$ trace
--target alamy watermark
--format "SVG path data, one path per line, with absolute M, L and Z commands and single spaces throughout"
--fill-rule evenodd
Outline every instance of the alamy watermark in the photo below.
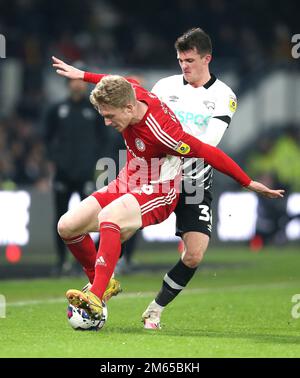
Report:
M 295 44 L 292 48 L 291 52 L 292 56 L 294 59 L 298 59 L 300 56 L 300 34 L 294 34 L 292 37 L 291 41 L 294 45 Z
M 204 186 L 201 182 L 204 178 L 204 163 L 203 159 L 178 159 L 171 162 L 166 158 L 153 158 L 149 161 L 139 157 L 136 157 L 128 162 L 125 169 L 121 170 L 118 175 L 119 179 L 117 185 L 109 185 L 109 193 L 120 193 L 124 194 L 132 192 L 143 193 L 150 195 L 154 193 L 162 195 L 166 193 L 168 201 L 168 196 L 176 190 L 177 193 L 185 192 L 185 204 L 197 204 L 201 203 L 204 197 Z M 97 161 L 96 169 L 102 172 L 98 177 L 96 183 L 97 191 L 116 179 L 117 169 L 115 161 L 110 158 L 102 158 Z M 119 150 L 119 166 L 121 167 L 125 165 L 127 153 L 126 150 Z M 205 181 L 205 186 L 209 183 Z
M 291 302 L 295 303 L 295 304 L 292 308 L 291 312 L 291 316 L 295 319 L 299 319 L 300 317 L 300 294 L 296 294 L 292 296 Z
M 6 39 L 4 35 L 0 34 L 0 58 L 6 58 Z
M 5 296 L 0 294 L 0 319 L 6 317 L 6 300 Z

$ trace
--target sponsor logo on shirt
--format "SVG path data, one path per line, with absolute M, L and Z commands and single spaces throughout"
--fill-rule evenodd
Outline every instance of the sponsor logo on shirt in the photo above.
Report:
M 175 148 L 176 151 L 183 155 L 188 154 L 190 151 L 190 146 L 185 143 L 181 141 L 179 141 L 179 142 Z
M 232 110 L 230 111 L 234 113 L 236 111 L 237 107 L 237 102 L 235 97 L 234 96 L 230 96 L 229 99 L 229 109 Z
M 211 115 L 207 115 L 197 114 L 190 112 L 179 111 L 175 111 L 175 113 L 178 119 L 181 123 L 185 125 L 194 124 L 199 127 L 208 126 L 209 120 L 210 120 L 212 116 Z

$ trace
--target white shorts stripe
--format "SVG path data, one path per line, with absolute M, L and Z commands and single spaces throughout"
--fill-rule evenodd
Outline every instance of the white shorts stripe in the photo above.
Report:
M 176 192 L 175 192 L 172 194 L 164 197 L 160 197 L 155 200 L 155 202 L 151 201 L 148 201 L 152 203 L 146 203 L 147 206 L 144 206 L 141 210 L 142 215 L 146 214 L 147 212 L 151 211 L 156 208 L 161 206 L 165 206 L 172 203 L 176 198 Z
M 157 207 L 161 205 L 164 205 L 171 204 L 176 197 L 176 194 L 175 194 L 171 197 L 167 197 L 169 198 L 159 200 L 150 205 L 142 210 L 143 213 L 145 213 L 152 209 Z
M 143 207 L 147 207 L 151 204 L 157 201 L 158 200 L 166 198 L 172 195 L 175 191 L 175 190 L 173 187 L 168 193 L 167 195 L 162 195 L 164 196 L 157 197 L 145 203 L 141 206 L 141 209 L 145 208 Z
M 162 201 L 158 203 L 157 203 L 150 208 L 147 209 L 142 212 L 142 215 L 144 215 L 149 212 L 155 209 L 155 208 L 162 207 L 168 205 L 170 205 L 176 198 L 176 194 L 174 197 L 167 201 Z

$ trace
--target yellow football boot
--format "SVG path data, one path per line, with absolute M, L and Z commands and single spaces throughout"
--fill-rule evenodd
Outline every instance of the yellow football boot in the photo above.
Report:
M 76 307 L 84 309 L 93 319 L 100 319 L 103 311 L 103 307 L 101 299 L 97 297 L 94 293 L 89 290 L 87 290 L 84 292 L 75 289 L 71 289 L 66 292 L 66 296 L 70 304 L 71 304 Z

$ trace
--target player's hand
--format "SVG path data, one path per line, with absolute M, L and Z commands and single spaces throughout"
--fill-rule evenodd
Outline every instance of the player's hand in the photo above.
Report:
M 65 62 L 53 56 L 52 57 L 53 63 L 53 67 L 56 68 L 56 72 L 60 75 L 65 77 L 69 79 L 79 79 L 83 80 L 84 78 L 84 71 L 83 71 L 65 63 Z
M 266 197 L 269 198 L 273 199 L 285 197 L 284 196 L 285 191 L 281 189 L 277 190 L 273 190 L 268 188 L 268 187 L 263 184 L 259 182 L 253 181 L 252 180 L 247 188 L 248 189 Z

